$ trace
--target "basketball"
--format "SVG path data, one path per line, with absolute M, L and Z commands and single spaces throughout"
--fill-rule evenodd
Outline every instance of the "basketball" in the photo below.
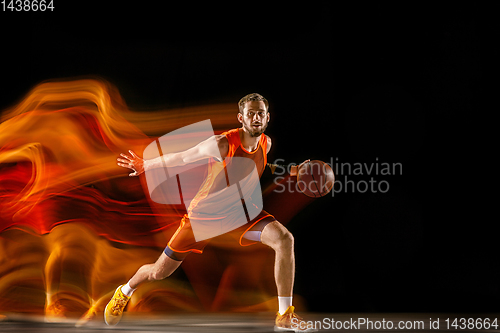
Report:
M 320 197 L 326 195 L 332 190 L 335 178 L 332 168 L 324 162 L 317 160 L 308 162 L 301 166 L 297 173 L 297 187 L 302 193 L 310 197 Z

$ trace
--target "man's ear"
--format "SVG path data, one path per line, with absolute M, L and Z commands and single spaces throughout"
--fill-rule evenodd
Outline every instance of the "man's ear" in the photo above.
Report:
M 240 123 L 243 123 L 243 116 L 240 112 L 237 114 L 237 118 Z

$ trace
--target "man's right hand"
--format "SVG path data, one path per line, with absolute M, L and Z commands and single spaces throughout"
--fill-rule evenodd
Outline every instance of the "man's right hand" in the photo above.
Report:
M 131 150 L 129 150 L 130 156 L 126 155 L 127 154 L 120 153 L 121 158 L 117 158 L 118 163 L 117 164 L 122 167 L 130 169 L 135 172 L 129 174 L 129 176 L 137 176 L 143 173 L 144 171 L 144 159 L 143 159 L 138 156 Z

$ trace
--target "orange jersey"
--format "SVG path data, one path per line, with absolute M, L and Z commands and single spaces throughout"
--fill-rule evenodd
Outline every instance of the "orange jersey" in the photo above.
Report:
M 224 214 L 236 206 L 241 205 L 241 199 L 240 195 L 235 195 L 237 188 L 229 189 L 229 183 L 228 174 L 238 180 L 230 182 L 233 184 L 248 175 L 248 171 L 241 167 L 241 163 L 235 163 L 236 159 L 243 157 L 254 162 L 249 164 L 249 167 L 255 166 L 259 179 L 262 175 L 267 163 L 267 137 L 262 133 L 258 143 L 257 149 L 251 152 L 244 149 L 241 143 L 240 134 L 240 129 L 234 129 L 221 134 L 226 136 L 229 145 L 227 155 L 222 162 L 212 159 L 209 164 L 207 175 L 198 192 L 191 202 L 188 208 L 188 216 L 198 218 L 208 218 L 207 215 L 214 214 L 218 216 L 231 214 Z M 233 164 L 239 164 L 232 169 Z M 196 213 L 203 211 L 201 215 Z
M 240 136 L 240 129 L 234 129 L 227 132 L 223 133 L 228 140 L 229 144 L 229 149 L 227 157 L 245 157 L 251 159 L 255 162 L 259 176 L 263 176 L 262 175 L 267 164 L 267 139 L 266 135 L 262 134 L 258 143 L 257 149 L 252 152 L 249 152 L 242 147 Z
M 253 245 L 255 241 L 244 241 L 244 234 L 260 221 L 273 221 L 274 217 L 262 209 L 262 199 L 259 181 L 267 164 L 267 137 L 262 134 L 259 140 L 257 148 L 251 153 L 242 147 L 239 128 L 223 133 L 229 142 L 228 153 L 223 162 L 211 158 L 206 177 L 198 192 L 189 205 L 188 213 L 182 220 L 179 228 L 168 243 L 169 250 L 179 253 L 187 253 L 191 252 L 202 253 L 204 248 L 212 237 L 225 233 L 230 232 L 238 238 L 241 246 Z

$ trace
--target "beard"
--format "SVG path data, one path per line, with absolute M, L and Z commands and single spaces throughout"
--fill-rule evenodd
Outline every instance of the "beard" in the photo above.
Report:
M 268 122 L 264 123 L 262 123 L 261 127 L 258 131 L 258 129 L 254 129 L 252 125 L 248 126 L 247 124 L 244 124 L 245 129 L 247 130 L 251 137 L 258 137 L 262 134 L 263 134 L 266 129 L 268 125 Z

